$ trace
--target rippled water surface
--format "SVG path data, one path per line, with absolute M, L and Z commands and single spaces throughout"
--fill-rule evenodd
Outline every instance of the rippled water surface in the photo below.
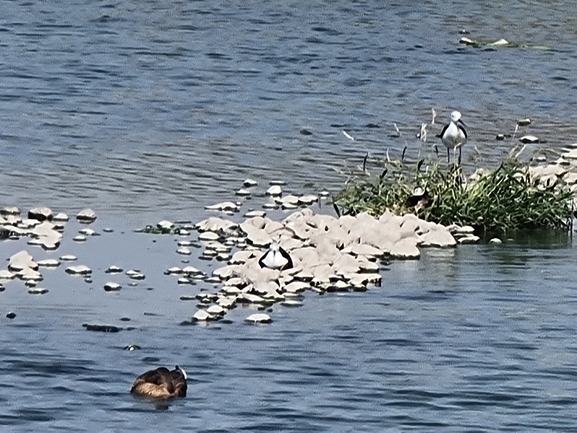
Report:
M 368 151 L 373 165 L 387 154 L 397 158 L 405 145 L 409 159 L 431 153 L 435 124 L 425 145 L 414 138 L 434 107 L 442 124 L 454 108 L 462 112 L 471 137 L 463 151 L 467 170 L 477 163 L 495 164 L 514 144 L 495 141 L 496 133 L 513 133 L 517 119 L 529 117 L 533 123 L 516 134 L 537 134 L 555 151 L 573 142 L 577 123 L 574 75 L 577 65 L 574 2 L 340 1 L 28 1 L 0 2 L 0 205 L 27 207 L 43 204 L 72 214 L 88 205 L 98 212 L 97 231 L 109 226 L 116 230 L 78 245 L 70 240 L 78 227 L 69 222 L 63 244 L 56 253 L 31 250 L 36 260 L 72 252 L 94 269 L 93 284 L 66 275 L 62 267 L 45 271 L 46 296 L 30 296 L 20 282 L 10 282 L 0 296 L 2 307 L 0 342 L 0 425 L 7 431 L 194 431 L 213 432 L 574 431 L 577 405 L 575 252 L 571 239 L 425 251 L 419 262 L 397 262 L 383 268 L 383 286 L 364 293 L 306 295 L 302 308 L 273 307 L 271 325 L 249 326 L 242 321 L 253 310 L 237 307 L 226 322 L 202 326 L 178 326 L 195 312 L 195 304 L 178 298 L 212 288 L 204 283 L 183 287 L 162 272 L 169 266 L 181 265 L 173 238 L 132 233 L 132 229 L 161 218 L 199 220 L 206 204 L 232 198 L 246 176 L 259 180 L 258 196 L 272 179 L 287 179 L 287 190 L 301 192 L 335 191 Z M 134 376 L 151 367 L 178 364 L 190 373 L 188 397 L 164 406 L 133 399 L 128 392 Z M 104 293 L 105 269 L 112 264 L 144 270 L 148 279 L 117 293 Z M 463 28 L 472 39 L 507 40 L 531 46 L 526 48 L 476 49 L 458 44 Z M 127 328 L 118 333 L 87 332 L 82 323 L 107 323 Z M 25 247 L 24 240 L 0 242 L 0 255 L 3 259 Z M 199 261 L 193 255 L 190 263 L 210 271 L 219 264 Z M 124 351 L 127 344 L 138 344 L 142 350 Z M 18 314 L 12 321 L 3 317 L 10 309 Z M 260 206 L 258 197 L 244 207 Z M 343 129 L 356 138 L 353 142 L 342 134 Z

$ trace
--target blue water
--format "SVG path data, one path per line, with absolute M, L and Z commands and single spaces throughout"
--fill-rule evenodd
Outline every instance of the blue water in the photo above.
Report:
M 195 303 L 178 299 L 213 287 L 205 283 L 183 287 L 162 271 L 182 264 L 173 238 L 132 233 L 135 228 L 164 218 L 200 220 L 205 205 L 232 198 L 247 176 L 260 181 L 254 195 L 262 194 L 271 179 L 286 179 L 288 192 L 335 192 L 368 151 L 372 168 L 388 154 L 398 158 L 406 145 L 408 159 L 432 154 L 433 129 L 426 144 L 414 138 L 422 122 L 430 122 L 433 107 L 441 124 L 453 109 L 461 110 L 471 138 L 462 151 L 466 169 L 496 163 L 516 142 L 495 140 L 496 133 L 513 133 L 517 119 L 529 117 L 533 123 L 517 132 L 541 136 L 555 152 L 574 141 L 577 113 L 572 81 L 577 64 L 573 2 L 518 1 L 505 3 L 444 1 L 412 2 L 342 1 L 333 2 L 109 1 L 17 1 L 0 2 L 0 205 L 34 206 L 43 204 L 71 215 L 89 205 L 100 216 L 93 227 L 103 234 L 82 244 L 70 241 L 78 227 L 70 222 L 58 252 L 45 252 L 25 246 L 25 240 L 0 242 L 0 258 L 26 248 L 38 259 L 72 253 L 95 270 L 92 284 L 64 274 L 64 267 L 44 271 L 47 295 L 30 296 L 20 282 L 10 282 L 1 294 L 0 425 L 4 431 L 184 431 L 221 432 L 576 431 L 575 302 L 577 298 L 572 276 L 577 260 L 571 239 L 552 243 L 507 242 L 501 246 L 464 246 L 449 250 L 425 250 L 419 262 L 396 262 L 383 268 L 383 286 L 361 293 L 319 295 L 306 293 L 302 308 L 273 307 L 271 325 L 247 326 L 242 320 L 255 310 L 239 307 L 227 315 L 228 322 L 201 326 L 179 326 L 196 312 Z M 189 396 L 164 407 L 133 399 L 128 393 L 133 378 L 150 367 L 181 365 L 189 372 Z M 107 293 L 101 288 L 110 278 L 103 271 L 112 264 L 143 271 L 148 278 L 132 287 L 124 276 L 120 293 Z M 458 43 L 464 29 L 472 39 L 506 40 L 549 48 L 474 49 Z M 131 329 L 109 334 L 86 331 L 83 323 L 103 323 Z M 189 262 L 209 272 L 219 264 L 198 260 L 195 251 Z M 242 206 L 260 208 L 260 196 Z M 127 344 L 139 344 L 141 351 L 122 350 Z M 8 310 L 18 313 L 13 321 L 3 317 Z

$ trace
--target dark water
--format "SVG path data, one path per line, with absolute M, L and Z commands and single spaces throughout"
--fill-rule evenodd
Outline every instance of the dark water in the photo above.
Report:
M 489 166 L 509 151 L 513 143 L 494 141 L 496 132 L 512 133 L 518 118 L 531 117 L 532 125 L 518 132 L 539 135 L 555 150 L 573 142 L 577 117 L 573 78 L 577 65 L 575 8 L 573 2 L 400 2 L 348 1 L 344 2 L 80 1 L 8 1 L 0 3 L 0 204 L 26 207 L 44 204 L 71 214 L 88 205 L 98 212 L 97 231 L 111 225 L 116 231 L 77 245 L 70 240 L 77 227 L 70 223 L 63 245 L 53 254 L 29 248 L 36 259 L 72 253 L 95 270 L 92 285 L 64 274 L 63 268 L 44 271 L 46 296 L 30 296 L 20 282 L 9 283 L 0 297 L 4 312 L 17 311 L 15 320 L 2 319 L 0 338 L 0 423 L 5 431 L 259 431 L 339 432 L 376 431 L 576 431 L 576 287 L 572 277 L 577 258 L 571 241 L 545 246 L 535 242 L 426 251 L 419 262 L 393 263 L 383 274 L 383 286 L 364 293 L 307 295 L 302 308 L 274 307 L 272 324 L 248 327 L 242 320 L 253 310 L 238 308 L 227 316 L 231 322 L 204 326 L 177 326 L 195 313 L 194 303 L 178 299 L 211 286 L 180 286 L 162 270 L 180 263 L 173 238 L 136 235 L 130 230 L 160 218 L 199 220 L 204 205 L 231 198 L 246 176 L 259 180 L 261 193 L 269 180 L 283 178 L 294 191 L 336 190 L 368 151 L 374 159 L 399 155 L 406 144 L 410 158 L 431 153 L 431 141 L 424 145 L 414 138 L 422 122 L 429 122 L 434 107 L 442 124 L 453 108 L 462 111 L 471 138 L 463 152 L 469 170 L 477 153 Z M 163 408 L 132 398 L 127 392 L 134 377 L 149 367 L 179 363 L 189 372 L 189 397 Z M 105 293 L 101 286 L 110 279 L 102 272 L 111 264 L 143 270 L 148 279 L 116 293 Z M 463 28 L 472 37 L 544 45 L 553 49 L 474 49 L 457 44 Z M 112 334 L 85 331 L 82 323 L 103 323 L 135 328 Z M 0 243 L 2 259 L 24 248 L 24 241 Z M 193 255 L 190 263 L 211 270 L 218 264 L 199 262 Z M 130 343 L 143 348 L 133 353 L 122 349 Z M 343 129 L 358 139 L 352 142 L 342 134 Z M 258 198 L 244 206 L 259 207 Z M 402 131 L 396 138 L 393 123 Z

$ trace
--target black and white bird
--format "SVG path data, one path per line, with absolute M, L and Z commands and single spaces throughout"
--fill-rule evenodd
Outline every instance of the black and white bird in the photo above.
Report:
M 464 123 L 461 119 L 461 114 L 458 110 L 451 113 L 451 122 L 444 126 L 440 134 L 437 135 L 442 141 L 447 148 L 447 155 L 448 163 L 450 160 L 450 150 L 452 147 L 454 156 L 457 148 L 459 151 L 459 156 L 458 163 L 461 164 L 461 147 L 467 142 L 467 134 Z
M 289 269 L 293 267 L 293 263 L 291 258 L 287 251 L 283 249 L 280 245 L 280 238 L 279 241 L 272 241 L 270 245 L 268 250 L 261 256 L 258 262 L 261 268 L 265 268 L 281 270 Z

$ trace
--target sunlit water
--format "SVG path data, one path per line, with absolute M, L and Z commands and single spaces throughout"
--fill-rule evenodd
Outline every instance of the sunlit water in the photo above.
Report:
M 453 109 L 461 110 L 471 138 L 464 150 L 465 168 L 496 163 L 516 142 L 495 142 L 496 133 L 513 133 L 517 119 L 529 117 L 533 123 L 516 134 L 537 134 L 555 151 L 574 141 L 577 113 L 572 80 L 577 66 L 573 2 L 367 2 L 78 1 L 0 3 L 0 204 L 27 207 L 42 204 L 71 214 L 88 205 L 100 215 L 94 228 L 114 227 L 115 231 L 80 244 L 70 241 L 78 226 L 70 222 L 63 245 L 54 253 L 31 249 L 36 259 L 71 253 L 94 269 L 93 284 L 64 274 L 64 267 L 43 271 L 48 295 L 30 296 L 20 282 L 9 283 L 0 296 L 3 312 L 16 311 L 15 320 L 2 319 L 0 338 L 0 423 L 6 431 L 326 431 L 572 431 L 576 407 L 576 288 L 571 274 L 577 262 L 571 239 L 548 245 L 509 243 L 499 246 L 462 246 L 454 250 L 426 250 L 420 262 L 396 262 L 383 268 L 383 286 L 364 293 L 306 295 L 302 308 L 273 307 L 271 325 L 249 326 L 242 321 L 253 309 L 239 307 L 227 316 L 227 322 L 201 326 L 178 326 L 195 312 L 195 303 L 178 299 L 212 287 L 204 283 L 183 287 L 162 271 L 180 263 L 173 238 L 132 233 L 133 229 L 162 218 L 199 220 L 205 205 L 232 197 L 247 176 L 260 181 L 255 195 L 262 194 L 271 179 L 286 179 L 288 191 L 303 192 L 335 191 L 368 151 L 373 167 L 387 154 L 397 158 L 406 145 L 409 159 L 432 154 L 436 124 L 424 144 L 414 138 L 422 122 L 430 122 L 433 107 L 441 124 Z M 131 398 L 128 391 L 135 376 L 150 367 L 181 364 L 190 375 L 188 397 L 163 407 Z M 103 271 L 112 264 L 143 270 L 148 278 L 132 288 L 124 276 L 120 293 L 107 293 L 101 288 L 110 279 Z M 552 48 L 476 49 L 457 44 L 464 28 L 473 39 L 505 40 Z M 85 331 L 82 323 L 105 323 L 131 329 L 112 334 Z M 2 259 L 26 247 L 23 241 L 0 243 Z M 190 263 L 209 272 L 219 264 L 199 261 L 193 253 Z M 141 351 L 122 350 L 127 344 L 139 344 Z M 259 208 L 260 197 L 243 206 Z

